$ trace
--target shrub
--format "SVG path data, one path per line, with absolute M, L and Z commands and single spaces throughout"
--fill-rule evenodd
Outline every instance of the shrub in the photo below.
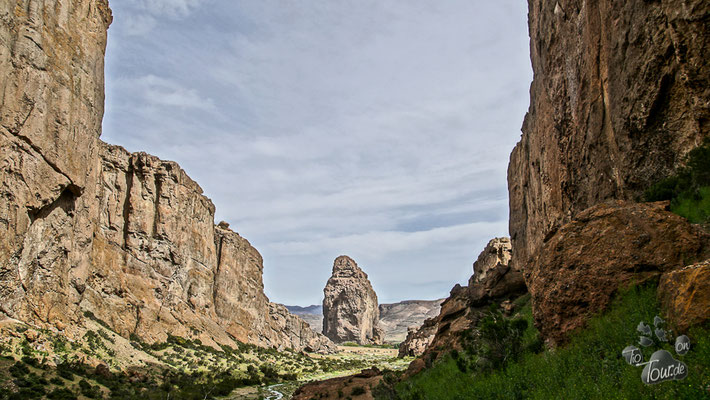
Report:
M 681 168 L 674 174 L 656 183 L 647 189 L 644 194 L 644 201 L 652 201 L 671 200 L 671 210 L 695 223 L 710 223 L 710 137 L 704 139 L 702 144 L 689 152 L 686 158 L 685 167 Z
M 352 389 L 351 394 L 353 396 L 362 395 L 366 393 L 365 389 L 361 386 L 357 386 Z
M 17 361 L 16 363 L 9 368 L 9 372 L 13 377 L 18 378 L 26 376 L 30 372 L 28 367 L 21 361 Z
M 70 390 L 65 388 L 59 388 L 61 389 L 56 389 L 51 392 L 47 395 L 48 398 L 52 400 L 77 400 L 77 396 Z

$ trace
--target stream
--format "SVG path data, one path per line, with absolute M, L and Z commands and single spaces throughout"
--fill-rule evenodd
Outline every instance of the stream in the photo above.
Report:
M 284 395 L 280 392 L 275 389 L 284 384 L 276 384 L 274 385 L 268 386 L 266 389 L 269 393 L 266 395 L 265 400 L 279 400 L 283 399 Z

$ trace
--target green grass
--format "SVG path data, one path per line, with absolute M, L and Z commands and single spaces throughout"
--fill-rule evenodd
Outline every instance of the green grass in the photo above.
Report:
M 671 211 L 685 218 L 694 223 L 707 223 L 710 219 L 710 186 L 706 186 L 698 189 L 695 193 L 687 195 L 682 195 L 674 199 L 671 203 Z
M 651 185 L 645 192 L 643 197 L 645 201 L 652 201 L 671 200 L 671 211 L 686 218 L 691 222 L 703 224 L 710 223 L 710 136 L 704 140 L 702 144 L 689 152 L 685 161 L 685 166 L 681 168 L 674 174 Z
M 389 394 L 377 398 L 424 399 L 428 400 L 447 399 L 600 399 L 707 399 L 710 394 L 706 389 L 710 383 L 710 326 L 696 327 L 687 332 L 692 344 L 691 352 L 682 357 L 675 355 L 670 344 L 657 345 L 641 349 L 646 360 L 654 350 L 665 348 L 688 365 L 689 375 L 685 380 L 668 382 L 647 386 L 640 381 L 641 368 L 629 366 L 621 356 L 622 349 L 628 345 L 637 345 L 638 337 L 636 326 L 641 320 L 650 323 L 659 312 L 655 294 L 656 286 L 650 285 L 631 289 L 619 296 L 609 311 L 603 315 L 593 318 L 585 329 L 577 332 L 566 347 L 537 354 L 528 351 L 516 362 L 511 362 L 501 369 L 490 372 L 462 372 L 451 355 L 445 356 L 430 368 L 407 380 L 394 384 L 394 393 L 381 390 L 377 392 Z M 524 337 L 527 342 L 535 340 L 527 330 Z M 523 316 L 532 322 L 530 314 L 526 311 Z
M 164 343 L 145 343 L 137 336 L 133 335 L 129 354 L 122 353 L 128 341 L 100 324 L 94 324 L 79 340 L 70 340 L 55 333 L 33 328 L 33 343 L 29 342 L 22 333 L 29 328 L 17 325 L 13 335 L 0 335 L 0 400 L 35 399 L 107 398 L 114 399 L 200 399 L 220 399 L 237 389 L 249 387 L 265 393 L 265 386 L 277 383 L 284 383 L 278 390 L 289 395 L 304 381 L 357 373 L 361 370 L 375 365 L 381 368 L 405 368 L 410 360 L 401 359 L 377 352 L 363 354 L 346 352 L 324 356 L 313 356 L 287 349 L 282 351 L 237 342 L 235 348 L 223 346 L 219 349 L 204 345 L 201 341 L 170 335 Z M 102 360 L 111 370 L 106 374 L 90 366 L 85 361 L 91 357 Z M 141 355 L 140 360 L 128 361 L 136 355 Z M 142 359 L 150 359 L 146 365 Z

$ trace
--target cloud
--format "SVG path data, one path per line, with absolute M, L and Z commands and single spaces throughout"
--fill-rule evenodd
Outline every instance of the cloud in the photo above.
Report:
M 204 0 L 128 0 L 127 3 L 136 9 L 143 10 L 157 16 L 161 15 L 175 18 L 178 17 L 183 17 L 187 15 L 204 2 Z M 111 5 L 114 6 L 113 2 Z
M 530 77 L 525 4 L 514 1 L 397 1 L 289 2 L 270 0 L 227 2 L 133 0 L 112 3 L 115 15 L 107 55 L 107 103 L 103 139 L 176 161 L 198 182 L 217 206 L 217 219 L 225 219 L 264 255 L 266 290 L 280 303 L 317 303 L 334 258 L 346 252 L 365 267 L 382 300 L 444 297 L 452 285 L 471 276 L 471 264 L 489 238 L 507 233 L 506 166 L 527 106 Z
M 124 91 L 133 98 L 136 103 L 141 105 L 140 109 L 147 110 L 148 113 L 154 113 L 156 108 L 164 108 L 171 111 L 181 112 L 187 109 L 191 109 L 205 111 L 212 111 L 216 110 L 213 100 L 206 96 L 202 96 L 197 89 L 187 88 L 175 81 L 152 75 L 139 76 L 141 77 L 120 79 L 116 81 L 115 85 L 119 90 Z
M 154 29 L 157 24 L 157 20 L 153 16 L 145 14 L 138 14 L 133 16 L 126 22 L 124 30 L 126 37 L 135 36 L 142 36 L 148 33 Z

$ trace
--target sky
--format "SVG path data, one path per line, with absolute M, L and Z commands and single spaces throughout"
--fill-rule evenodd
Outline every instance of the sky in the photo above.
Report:
M 491 238 L 508 235 L 507 165 L 529 103 L 530 69 L 526 3 L 515 0 L 111 0 L 115 22 L 110 26 L 106 62 L 106 104 L 102 140 L 178 162 L 214 202 L 217 222 L 225 220 L 263 255 L 265 291 L 272 301 L 293 305 L 320 304 L 335 257 L 350 255 L 368 275 L 381 303 L 446 297 L 456 282 L 465 285 L 472 272 L 472 264 Z

